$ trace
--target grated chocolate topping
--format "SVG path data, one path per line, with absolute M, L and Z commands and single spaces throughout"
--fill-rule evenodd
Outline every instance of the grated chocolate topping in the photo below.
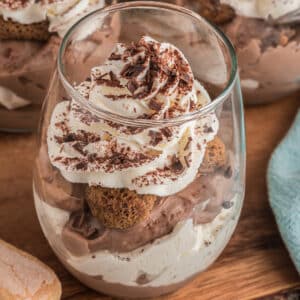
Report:
M 207 142 L 214 136 L 217 126 L 213 112 L 202 118 L 200 122 L 187 122 L 181 125 L 164 127 L 135 127 L 117 121 L 113 118 L 104 118 L 71 99 L 65 99 L 57 105 L 54 111 L 48 133 L 48 142 L 50 159 L 53 165 L 64 172 L 74 182 L 85 180 L 90 184 L 106 186 L 108 181 L 117 187 L 125 187 L 140 193 L 152 193 L 156 186 L 162 186 L 157 193 L 162 195 L 172 193 L 177 189 L 181 189 L 196 176 L 198 166 Z M 118 44 L 113 52 L 104 64 L 93 68 L 87 80 L 76 86 L 77 91 L 94 105 L 116 114 L 123 114 L 138 119 L 161 119 L 189 113 L 192 109 L 198 109 L 203 100 L 202 90 L 199 82 L 195 83 L 191 69 L 183 54 L 172 45 L 165 43 L 160 43 L 148 37 L 144 37 L 139 41 L 130 45 Z M 197 91 L 200 91 L 201 99 L 197 97 Z
M 197 97 L 193 90 L 194 82 L 193 74 L 190 66 L 182 53 L 176 48 L 170 44 L 164 43 L 160 43 L 148 37 L 142 37 L 138 42 L 127 45 L 123 44 L 118 44 L 107 60 L 103 65 L 93 68 L 91 74 L 91 81 L 82 83 L 77 87 L 85 98 L 89 99 L 92 90 L 97 90 L 97 93 L 101 94 L 103 101 L 118 101 L 131 100 L 139 106 L 143 103 L 142 108 L 147 111 L 139 114 L 134 104 L 121 106 L 125 116 L 130 109 L 135 113 L 136 118 L 157 119 L 174 117 L 192 111 L 198 107 L 195 104 Z M 164 103 L 163 97 L 171 99 L 166 103 Z M 182 101 L 182 97 L 187 97 L 187 101 Z M 119 90 L 110 89 L 115 87 Z

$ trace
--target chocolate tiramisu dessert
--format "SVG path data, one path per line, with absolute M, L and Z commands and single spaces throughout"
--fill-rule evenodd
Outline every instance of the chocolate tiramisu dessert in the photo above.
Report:
M 299 0 L 291 0 L 287 1 L 279 0 L 255 0 L 251 1 L 247 0 L 173 0 L 178 4 L 183 5 L 199 13 L 209 20 L 215 23 L 228 35 L 235 47 L 238 59 L 243 95 L 246 104 L 255 104 L 264 103 L 276 100 L 288 94 L 300 89 L 300 36 L 299 13 L 298 19 L 287 18 L 287 14 L 291 14 L 297 10 L 300 10 L 300 4 Z
M 182 52 L 172 44 L 143 35 L 138 41 L 126 44 L 118 43 L 108 58 L 100 65 L 93 67 L 88 78 L 74 87 L 87 104 L 118 116 L 134 120 L 163 121 L 161 126 L 138 126 L 100 117 L 73 98 L 59 100 L 52 112 L 45 136 L 42 140 L 35 170 L 34 191 L 36 209 L 44 232 L 54 250 L 67 269 L 84 283 L 96 290 L 117 296 L 140 297 L 155 296 L 173 291 L 183 285 L 186 281 L 205 269 L 215 260 L 227 243 L 236 224 L 241 204 L 242 196 L 237 183 L 238 164 L 231 148 L 227 146 L 220 134 L 222 130 L 216 111 L 211 110 L 195 119 L 170 125 L 170 120 L 197 112 L 211 102 L 208 92 L 194 76 L 190 65 Z
M 0 0 L 0 62 L 1 66 L 0 71 L 0 129 L 11 130 L 30 130 L 35 129 L 42 101 L 45 96 L 48 83 L 55 62 L 60 40 L 68 28 L 85 14 L 104 6 L 104 0 L 45 0 L 41 1 L 33 0 Z

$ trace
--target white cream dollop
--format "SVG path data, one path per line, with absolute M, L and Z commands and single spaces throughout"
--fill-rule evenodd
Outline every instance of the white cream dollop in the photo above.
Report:
M 49 20 L 49 32 L 57 32 L 62 37 L 70 27 L 85 15 L 95 10 L 102 8 L 105 4 L 105 0 L 60 0 L 50 1 L 48 0 L 36 2 L 35 0 L 27 0 L 24 4 L 10 7 L 8 4 L 0 4 L 0 15 L 2 15 L 5 20 L 10 19 L 21 24 L 31 24 Z
M 178 126 L 157 128 L 148 128 L 128 127 L 96 117 L 72 100 L 60 102 L 54 109 L 48 131 L 48 150 L 50 159 L 52 163 L 68 181 L 98 185 L 111 188 L 127 188 L 141 194 L 153 194 L 161 196 L 166 196 L 180 191 L 193 181 L 203 160 L 207 143 L 214 138 L 218 130 L 218 121 L 214 112 L 210 112 L 195 121 L 189 121 Z M 101 66 L 97 67 L 92 70 L 90 79 L 80 84 L 77 89 L 86 99 L 102 109 L 126 117 L 154 119 L 164 119 L 186 114 L 199 108 L 210 102 L 209 96 L 200 83 L 194 79 L 191 68 L 183 54 L 173 45 L 166 43 L 160 43 L 148 37 L 144 37 L 133 47 L 119 44 L 108 60 Z
M 275 19 L 295 10 L 300 8 L 300 0 L 221 0 L 221 3 L 227 4 L 233 7 L 238 15 L 249 17 L 265 19 L 271 18 Z

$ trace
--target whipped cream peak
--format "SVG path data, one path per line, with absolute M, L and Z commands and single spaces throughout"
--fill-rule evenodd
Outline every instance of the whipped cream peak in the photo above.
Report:
M 101 8 L 105 5 L 105 0 L 15 0 L 0 0 L 0 14 L 5 20 L 10 19 L 21 24 L 31 24 L 45 21 L 49 21 L 49 32 L 56 32 L 62 37 L 70 27 L 86 14 L 87 14 L 94 10 Z
M 214 138 L 218 130 L 218 120 L 213 110 L 197 120 L 189 121 L 177 126 L 159 128 L 137 127 L 130 127 L 98 117 L 73 100 L 59 102 L 53 111 L 47 138 L 49 156 L 52 164 L 59 169 L 63 177 L 70 182 L 85 183 L 112 188 L 127 188 L 141 194 L 154 194 L 160 196 L 171 195 L 183 189 L 195 179 L 203 159 L 207 143 Z M 112 54 L 103 64 L 92 69 L 90 78 L 76 87 L 83 97 L 103 110 L 113 112 L 120 115 L 138 118 L 157 118 L 164 119 L 171 116 L 188 113 L 210 102 L 209 96 L 202 86 L 194 77 L 191 68 L 183 54 L 173 45 L 166 43 L 160 43 L 149 37 L 142 37 L 138 42 L 130 45 L 118 44 Z
M 129 45 L 122 44 L 118 44 L 109 58 L 105 61 L 103 65 L 93 68 L 91 74 L 91 83 L 87 86 L 86 84 L 78 86 L 78 90 L 84 95 L 89 94 L 88 99 L 97 106 L 107 111 L 112 112 L 127 117 L 153 119 L 163 119 L 175 117 L 195 110 L 200 106 L 194 86 L 194 79 L 191 67 L 183 54 L 174 46 L 168 43 L 160 43 L 149 37 L 144 36 L 137 43 L 133 43 Z
M 267 19 L 271 18 L 275 19 L 280 17 L 288 13 L 300 8 L 300 0 L 221 0 L 221 3 L 227 4 L 234 8 L 237 14 L 243 16 L 256 18 Z

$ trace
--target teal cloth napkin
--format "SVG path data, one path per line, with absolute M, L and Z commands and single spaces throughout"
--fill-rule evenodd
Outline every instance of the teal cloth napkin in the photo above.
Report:
M 286 136 L 273 153 L 268 167 L 267 178 L 270 204 L 273 210 L 279 230 L 298 272 L 300 273 L 300 109 L 291 128 Z

